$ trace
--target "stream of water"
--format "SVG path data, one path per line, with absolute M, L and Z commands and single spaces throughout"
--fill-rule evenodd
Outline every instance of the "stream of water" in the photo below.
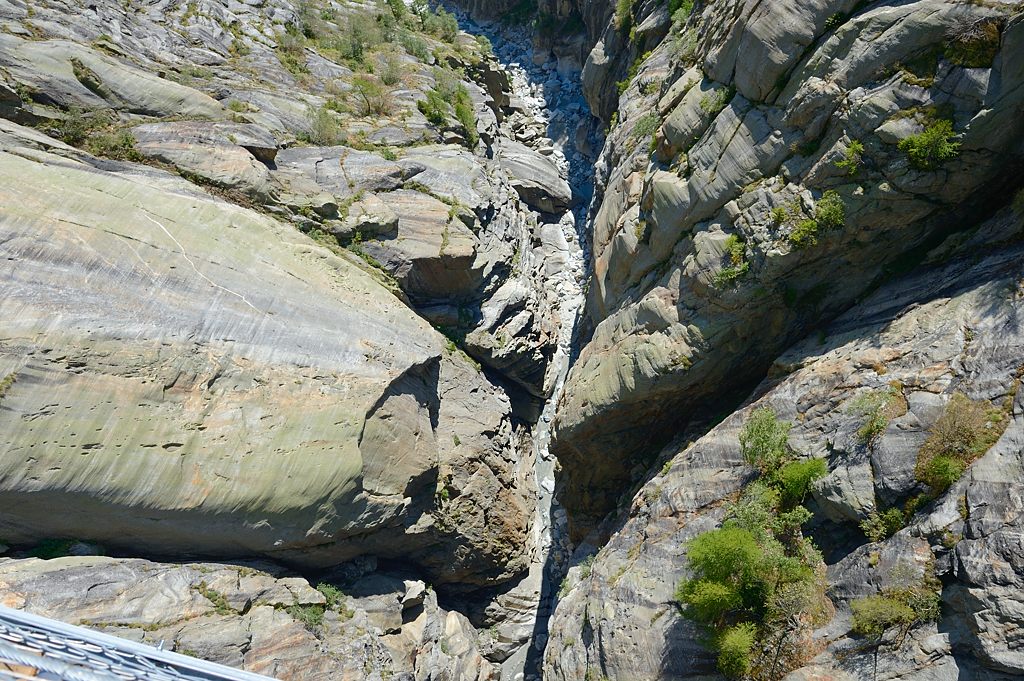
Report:
M 557 313 L 560 324 L 557 348 L 548 368 L 551 391 L 534 431 L 533 447 L 537 498 L 531 541 L 532 561 L 529 574 L 518 589 L 521 597 L 530 594 L 537 600 L 533 632 L 519 659 L 522 671 L 509 678 L 539 679 L 542 658 L 547 639 L 547 625 L 557 597 L 558 586 L 567 569 L 571 555 L 566 529 L 566 516 L 555 498 L 555 461 L 550 452 L 551 426 L 571 362 L 578 317 L 582 310 L 589 255 L 587 221 L 593 190 L 595 155 L 601 144 L 598 122 L 590 112 L 582 92 L 578 71 L 559 72 L 554 56 L 548 53 L 535 60 L 532 27 L 476 22 L 459 9 L 448 4 L 465 32 L 488 37 L 498 60 L 510 77 L 512 91 L 520 110 L 545 127 L 546 139 L 530 141 L 533 148 L 542 147 L 555 162 L 573 190 L 575 205 L 558 221 L 565 247 L 565 262 L 553 269 L 547 283 L 556 287 L 559 303 Z M 513 120 L 501 123 L 505 136 L 525 142 Z

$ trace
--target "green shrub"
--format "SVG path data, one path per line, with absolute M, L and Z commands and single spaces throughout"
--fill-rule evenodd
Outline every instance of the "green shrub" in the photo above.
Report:
M 696 621 L 707 623 L 713 623 L 721 619 L 725 614 L 740 609 L 743 604 L 742 598 L 737 588 L 730 584 L 701 579 L 681 582 L 676 594 L 676 601 L 688 607 L 688 616 Z
M 982 455 L 999 439 L 1006 427 L 1008 420 L 1007 414 L 985 401 L 972 401 L 961 393 L 954 393 L 948 402 L 943 413 L 932 427 L 928 438 L 919 450 L 915 472 L 917 479 L 929 486 L 934 495 L 944 491 L 955 482 L 972 462 Z
M 383 115 L 389 113 L 392 107 L 391 89 L 375 76 L 371 75 L 356 75 L 352 81 L 353 90 L 361 107 L 361 111 L 364 116 L 377 115 Z
M 845 14 L 837 12 L 829 16 L 825 24 L 825 30 L 830 31 L 842 25 L 847 20 L 847 16 Z
M 854 600 L 851 604 L 853 615 L 853 632 L 870 639 L 879 640 L 887 630 L 895 626 L 908 627 L 914 623 L 915 617 L 913 610 L 906 604 L 895 599 L 879 595 L 874 595 Z
M 827 190 L 815 206 L 815 218 L 819 228 L 827 230 L 841 228 L 845 223 L 845 205 L 838 193 L 833 190 Z
M 853 615 L 853 632 L 875 642 L 879 642 L 888 630 L 897 629 L 897 641 L 902 641 L 911 628 L 920 623 L 939 620 L 940 612 L 940 585 L 937 579 L 929 573 L 922 580 L 916 583 L 908 582 L 884 589 L 881 594 L 855 599 L 851 604 Z
M 714 285 L 719 288 L 729 285 L 745 275 L 749 270 L 749 264 L 746 260 L 745 243 L 736 234 L 730 234 L 723 245 L 723 249 L 730 263 L 715 274 Z
M 798 223 L 790 232 L 789 239 L 790 243 L 799 249 L 816 245 L 819 225 L 815 219 L 804 219 Z
M 17 372 L 11 372 L 0 379 L 0 399 L 2 399 L 17 380 Z
M 726 629 L 717 641 L 718 657 L 717 661 L 719 670 L 728 678 L 743 678 L 751 668 L 751 652 L 755 643 L 757 630 L 754 624 L 748 622 L 744 622 Z
M 862 444 L 869 444 L 884 431 L 893 417 L 906 413 L 906 403 L 902 393 L 902 387 L 897 381 L 884 390 L 873 390 L 857 396 L 851 403 L 847 413 L 867 418 L 858 430 L 858 438 Z
M 333 113 L 325 106 L 311 107 L 307 110 L 307 124 L 310 130 L 304 137 L 309 143 L 320 146 L 332 146 L 340 143 L 342 136 L 342 130 Z
M 67 144 L 74 146 L 81 146 L 96 130 L 105 126 L 112 122 L 108 116 L 97 113 L 88 113 L 77 107 L 71 107 L 60 120 L 53 124 L 47 131 Z
M 617 0 L 614 18 L 616 27 L 620 32 L 627 33 L 630 31 L 633 25 L 633 0 Z
M 285 608 L 285 611 L 294 619 L 302 623 L 307 630 L 314 632 L 323 624 L 323 619 L 325 610 L 324 606 L 315 604 L 303 605 L 296 604 Z
M 944 455 L 939 455 L 930 459 L 927 463 L 923 465 L 919 473 L 920 480 L 926 484 L 934 493 L 941 493 L 957 482 L 963 474 L 966 468 L 964 463 L 950 456 Z
M 682 23 L 692 12 L 696 0 L 669 0 L 669 14 L 672 18 L 673 22 L 677 22 Z
M 426 99 L 417 101 L 417 107 L 430 123 L 437 126 L 444 126 L 447 122 L 447 115 L 448 105 L 443 95 L 434 88 L 426 93 Z
M 283 67 L 294 75 L 300 75 L 309 73 L 305 53 L 305 45 L 302 35 L 294 27 L 289 27 L 289 29 L 277 35 L 276 39 L 278 59 Z
M 783 504 L 790 506 L 802 503 L 813 482 L 827 474 L 827 466 L 824 460 L 815 458 L 799 461 L 793 461 L 781 467 L 776 476 L 781 490 Z
M 399 43 L 408 54 L 421 62 L 425 62 L 429 60 L 430 54 L 427 44 L 423 39 L 414 33 L 407 31 L 403 31 L 399 36 Z
M 435 12 L 427 12 L 421 17 L 423 22 L 423 30 L 427 33 L 435 36 L 448 43 L 453 43 L 458 39 L 459 29 L 457 21 L 454 15 L 448 12 L 442 7 L 438 7 Z
M 389 53 L 383 57 L 378 69 L 380 79 L 385 86 L 395 86 L 401 83 L 404 73 L 402 65 L 400 61 L 395 54 Z
M 899 508 L 892 508 L 882 513 L 872 512 L 869 517 L 860 523 L 860 528 L 871 542 L 880 542 L 892 536 L 905 526 L 907 518 Z
M 706 114 L 715 115 L 722 111 L 729 103 L 733 99 L 735 92 L 731 87 L 722 87 L 714 90 L 703 95 L 699 102 L 699 106 Z
M 739 436 L 742 454 L 746 462 L 763 474 L 775 472 L 790 453 L 788 442 L 788 435 L 792 424 L 777 419 L 771 408 L 761 407 L 752 412 Z
M 637 120 L 632 133 L 635 139 L 640 139 L 648 137 L 656 133 L 661 124 L 661 120 L 657 113 L 652 112 L 646 114 Z
M 94 155 L 122 161 L 141 162 L 146 159 L 137 151 L 134 135 L 127 131 L 92 134 L 86 141 L 85 147 L 88 152 Z
M 842 159 L 835 162 L 835 165 L 846 172 L 850 176 L 854 176 L 858 173 L 863 161 L 863 156 L 865 148 L 861 142 L 857 140 L 852 140 L 847 146 Z
M 463 129 L 464 135 L 468 143 L 470 149 L 475 148 L 479 140 L 475 110 L 467 89 L 464 84 L 459 83 L 456 93 L 453 107 L 456 120 L 459 122 Z
M 685 616 L 702 624 L 710 632 L 727 632 L 709 638 L 719 655 L 719 670 L 730 676 L 740 675 L 749 667 L 769 664 L 774 668 L 793 668 L 799 657 L 787 643 L 799 631 L 821 619 L 825 601 L 824 565 L 820 555 L 810 542 L 800 536 L 799 525 L 811 516 L 799 505 L 791 511 L 781 512 L 779 490 L 761 482 L 755 482 L 746 489 L 738 502 L 728 510 L 726 520 L 721 528 L 700 534 L 687 545 L 687 557 L 693 577 L 678 584 L 676 595 Z
M 734 585 L 740 593 L 747 592 L 746 606 L 756 605 L 748 599 L 752 592 L 751 585 L 756 583 L 759 578 L 756 571 L 757 565 L 763 557 L 763 553 L 751 531 L 737 527 L 725 527 L 702 534 L 693 539 L 688 546 L 687 556 L 692 571 L 700 577 L 694 584 L 699 584 L 704 580 Z M 712 622 L 718 621 L 725 611 L 711 613 L 713 617 L 705 621 Z
M 354 616 L 354 612 L 346 605 L 346 597 L 342 590 L 333 585 L 325 583 L 321 583 L 316 586 L 317 591 L 324 595 L 326 602 L 326 609 L 337 611 L 346 619 L 350 619 Z
M 941 119 L 929 123 L 923 132 L 905 138 L 899 142 L 898 148 L 906 153 L 912 167 L 921 170 L 932 170 L 936 168 L 942 163 L 958 156 L 960 143 L 954 140 L 955 134 L 950 120 Z
M 217 614 L 223 615 L 227 615 L 235 613 L 234 609 L 230 605 L 224 595 L 217 591 L 208 587 L 205 581 L 201 581 L 195 588 L 201 595 L 211 602 L 214 607 Z

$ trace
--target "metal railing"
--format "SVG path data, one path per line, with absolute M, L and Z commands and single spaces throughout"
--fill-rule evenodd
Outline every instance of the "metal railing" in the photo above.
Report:
M 0 606 L 0 679 L 16 679 L 20 681 L 58 680 L 71 681 L 275 681 L 268 677 L 174 653 L 88 629 L 71 625 L 30 613 Z

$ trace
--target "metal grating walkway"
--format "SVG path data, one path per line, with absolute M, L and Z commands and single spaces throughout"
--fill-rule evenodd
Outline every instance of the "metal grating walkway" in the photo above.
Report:
M 274 681 L 267 677 L 155 648 L 80 627 L 69 625 L 36 615 L 0 606 L 0 680 L 32 681 L 47 680 L 76 681 Z

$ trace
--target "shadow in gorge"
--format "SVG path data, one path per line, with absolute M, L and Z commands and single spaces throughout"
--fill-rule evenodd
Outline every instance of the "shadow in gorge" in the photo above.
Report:
M 594 191 L 595 156 L 602 144 L 599 122 L 591 114 L 583 95 L 579 72 L 559 72 L 553 53 L 545 50 L 539 64 L 534 61 L 533 28 L 529 21 L 502 22 L 475 22 L 453 2 L 443 2 L 446 9 L 455 13 L 463 31 L 488 38 L 495 56 L 508 75 L 512 98 L 502 112 L 501 138 L 529 145 L 553 161 L 571 187 L 574 203 L 570 216 L 537 214 L 538 229 L 534 240 L 539 240 L 545 225 L 560 225 L 571 246 L 565 255 L 569 263 L 542 263 L 548 271 L 561 267 L 571 273 L 574 263 L 583 276 L 589 273 L 589 232 L 586 220 Z M 530 571 L 513 598 L 530 597 L 537 590 L 540 595 L 528 640 L 512 662 L 523 665 L 525 679 L 540 678 L 550 616 L 555 605 L 558 587 L 570 558 L 564 518 L 554 498 L 555 462 L 549 451 L 550 428 L 568 369 L 576 353 L 576 322 L 583 305 L 582 280 L 563 277 L 559 285 L 571 289 L 563 293 L 558 350 L 549 360 L 548 375 L 554 378 L 552 393 L 534 414 L 534 449 L 537 502 L 532 540 L 534 556 Z M 536 132 L 542 125 L 546 139 L 537 139 Z

